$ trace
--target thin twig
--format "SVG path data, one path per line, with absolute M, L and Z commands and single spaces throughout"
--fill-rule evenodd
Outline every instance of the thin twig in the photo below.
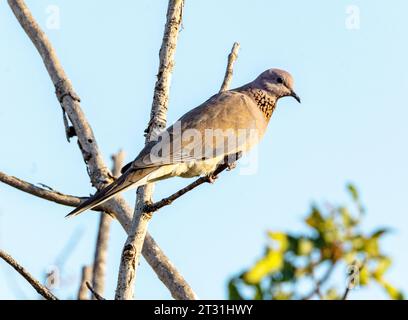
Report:
M 351 290 L 352 289 L 348 286 L 347 286 L 341 300 L 347 300 L 349 294 Z
M 48 200 L 60 204 L 73 207 L 77 207 L 80 203 L 87 199 L 86 197 L 78 197 L 70 195 L 64 194 L 55 190 L 51 191 L 47 188 L 42 188 L 13 176 L 10 176 L 0 171 L 0 181 L 22 191 L 43 199 Z M 91 209 L 93 210 L 98 211 L 106 210 L 109 207 L 104 204 Z
M 152 140 L 158 132 L 166 127 L 171 75 L 174 65 L 174 59 L 180 27 L 182 19 L 184 0 L 169 0 L 167 12 L 167 18 L 161 47 L 159 55 L 160 59 L 158 74 L 153 97 L 150 120 L 146 131 L 146 139 L 145 144 Z M 152 216 L 152 214 L 143 210 L 145 203 L 151 201 L 155 184 L 149 184 L 138 188 L 134 214 L 130 233 L 125 243 L 122 253 L 118 277 L 115 299 L 126 300 L 133 299 L 134 295 L 134 287 L 140 256 L 145 239 L 149 222 Z
M 0 258 L 1 258 L 5 261 L 11 266 L 26 279 L 37 292 L 46 299 L 49 300 L 58 300 L 58 298 L 54 295 L 52 293 L 49 289 L 44 286 L 37 280 L 23 267 L 14 259 L 7 253 L 5 251 L 1 250 L 0 251 Z
M 89 294 L 88 292 L 86 283 L 90 281 L 91 281 L 92 275 L 92 267 L 90 266 L 83 266 L 81 274 L 81 278 L 80 285 L 78 291 L 77 299 L 80 300 L 88 300 L 89 298 Z
M 104 212 L 101 212 L 100 215 L 98 228 L 97 239 L 95 249 L 93 268 L 92 283 L 93 287 L 99 292 L 104 293 L 106 269 L 108 253 L 108 246 L 110 231 L 110 227 L 112 220 L 111 216 Z
M 108 244 L 110 231 L 110 227 L 112 220 L 111 216 L 101 211 L 100 217 L 95 251 L 93 267 L 92 285 L 96 292 L 102 294 L 104 293 L 106 269 L 108 248 Z M 116 178 L 120 175 L 120 171 L 123 165 L 125 154 L 123 150 L 120 150 L 119 152 L 111 156 L 113 162 L 112 173 L 115 178 Z M 93 299 L 98 299 L 94 294 Z
M 324 298 L 323 293 L 322 295 L 321 288 L 322 284 L 324 284 L 325 280 L 326 279 L 317 280 L 316 276 L 315 275 L 314 270 L 312 267 L 311 273 L 311 277 L 312 279 L 315 283 L 315 288 L 314 293 L 317 294 L 318 298 L 321 300 L 325 299 Z
M 89 282 L 86 282 L 86 285 L 87 287 L 91 292 L 97 301 L 98 300 L 107 300 L 101 296 L 98 292 L 94 290 Z
M 88 169 L 88 173 L 94 186 L 101 188 L 105 186 L 112 180 L 111 175 L 105 164 L 101 155 L 91 128 L 85 117 L 80 105 L 80 100 L 73 89 L 59 62 L 55 52 L 49 41 L 36 22 L 25 4 L 23 0 L 7 0 L 10 6 L 17 19 L 37 49 L 55 86 L 58 99 L 72 124 L 73 130 L 78 137 L 79 146 Z M 168 258 L 161 250 L 150 235 L 146 233 L 146 238 L 144 243 L 142 252 L 148 263 L 154 270 L 160 279 L 170 291 L 173 297 L 177 299 L 194 299 L 196 295 Z M 118 196 L 105 204 L 109 207 L 109 212 L 113 212 L 125 230 L 129 233 L 131 224 L 133 212 L 122 197 Z
M 359 283 L 355 283 L 357 282 L 359 278 L 359 274 L 364 267 L 366 263 L 366 259 L 364 259 L 360 266 L 357 269 L 356 266 L 358 265 L 358 261 L 354 261 L 349 271 L 347 285 L 342 297 L 341 300 L 347 300 L 348 296 L 350 292 Z
M 240 45 L 239 43 L 235 42 L 228 57 L 228 61 L 224 78 L 223 82 L 221 86 L 220 91 L 221 92 L 228 90 L 232 79 L 233 73 L 233 67 L 236 60 L 238 56 L 238 52 Z
M 320 279 L 315 282 L 315 286 L 313 290 L 308 294 L 299 300 L 309 300 L 316 294 L 321 295 L 320 291 L 322 286 L 330 279 L 330 277 L 334 270 L 336 265 L 335 263 L 331 263 L 329 267 L 325 273 Z

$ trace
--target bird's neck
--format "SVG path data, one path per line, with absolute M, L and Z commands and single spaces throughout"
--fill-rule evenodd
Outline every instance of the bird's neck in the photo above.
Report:
M 261 89 L 248 87 L 245 91 L 256 103 L 258 107 L 268 121 L 270 119 L 276 106 L 276 104 L 277 98 L 274 96 L 269 94 L 265 91 Z

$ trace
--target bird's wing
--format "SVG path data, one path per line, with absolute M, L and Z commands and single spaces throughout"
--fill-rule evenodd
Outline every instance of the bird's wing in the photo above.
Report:
M 160 135 L 157 141 L 153 141 L 147 144 L 132 163 L 125 166 L 123 172 L 130 168 L 134 170 L 151 167 L 212 158 L 222 155 L 226 155 L 249 149 L 265 132 L 267 122 L 254 101 L 243 93 L 228 91 L 216 95 L 184 115 L 179 120 Z

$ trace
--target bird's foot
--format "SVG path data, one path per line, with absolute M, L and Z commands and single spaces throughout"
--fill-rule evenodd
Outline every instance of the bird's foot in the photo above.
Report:
M 216 180 L 218 177 L 219 176 L 211 174 L 207 176 L 208 182 L 212 184 L 214 184 Z
M 151 217 L 152 213 L 158 210 L 154 206 L 154 204 L 152 200 L 150 199 L 145 201 L 142 210 L 144 214 L 149 214 L 150 216 L 148 217 Z
M 230 171 L 236 168 L 237 164 L 236 162 L 232 162 L 234 163 L 229 163 L 227 166 L 227 171 Z
M 109 171 L 107 171 L 107 174 L 109 178 L 113 181 L 117 180 L 116 179 L 115 175 L 114 177 L 113 174 Z M 107 180 L 106 182 L 108 182 Z

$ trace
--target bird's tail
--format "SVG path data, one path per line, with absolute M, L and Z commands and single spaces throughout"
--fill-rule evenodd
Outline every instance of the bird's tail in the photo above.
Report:
M 65 216 L 67 217 L 71 217 L 79 214 L 98 205 L 99 205 L 115 196 L 115 195 L 128 189 L 137 187 L 146 183 L 143 179 L 149 174 L 155 170 L 155 168 L 145 168 L 147 169 L 133 170 L 128 170 L 123 174 L 116 180 L 103 189 L 97 192 L 79 205 L 78 207 Z

